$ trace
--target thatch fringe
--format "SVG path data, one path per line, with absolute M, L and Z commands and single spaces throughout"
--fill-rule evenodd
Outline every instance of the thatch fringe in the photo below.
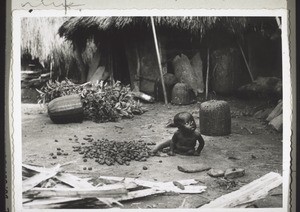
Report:
M 113 31 L 114 32 L 129 29 L 135 28 L 135 30 L 139 28 L 150 29 L 151 26 L 150 17 L 72 17 L 63 24 L 59 29 L 59 35 L 64 37 L 68 40 L 75 40 L 79 37 L 82 39 L 86 38 L 91 37 L 96 33 L 107 32 Z M 243 17 L 194 17 L 178 16 L 176 17 L 154 17 L 154 21 L 157 27 L 161 29 L 161 27 L 174 29 L 182 31 L 187 31 L 192 34 L 203 36 L 210 30 L 213 28 L 222 28 L 228 31 L 238 33 L 247 26 L 247 19 Z M 84 35 L 81 33 L 84 32 Z
M 71 51 L 70 47 L 57 33 L 57 31 L 62 24 L 68 19 L 64 17 L 59 18 L 47 17 L 24 17 L 21 22 L 21 37 L 22 35 L 21 44 L 21 49 L 22 53 L 28 52 L 35 58 L 39 58 L 41 62 L 47 60 L 49 56 L 53 51 L 57 51 L 59 49 L 67 53 Z
M 71 78 L 75 77 L 77 71 L 72 69 L 72 66 L 74 69 L 74 57 L 73 46 L 71 45 L 71 41 L 66 41 L 57 34 L 58 30 L 61 25 L 69 19 L 68 17 L 27 17 L 22 19 L 21 24 L 22 39 L 21 40 L 21 49 L 22 59 L 26 60 L 28 55 L 32 57 L 31 59 L 36 59 L 44 65 L 44 72 L 50 72 L 52 79 L 56 79 L 55 80 L 66 77 Z M 93 40 L 85 40 L 86 44 L 86 47 L 83 53 L 83 58 L 85 62 L 89 62 L 96 48 Z

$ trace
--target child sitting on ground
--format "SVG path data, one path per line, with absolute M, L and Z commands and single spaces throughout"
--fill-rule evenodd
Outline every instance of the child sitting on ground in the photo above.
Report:
M 195 121 L 193 117 L 190 113 L 186 112 L 182 112 L 177 114 L 174 116 L 174 124 L 178 129 L 174 134 L 171 140 L 168 140 L 157 145 L 152 151 L 155 155 L 159 150 L 161 150 L 167 147 L 170 147 L 170 150 L 169 155 L 175 155 L 175 153 L 186 155 L 194 155 L 199 156 L 204 146 L 204 141 L 199 131 L 196 130 L 196 125 Z M 197 148 L 198 149 L 195 149 L 197 142 L 197 140 L 199 144 Z

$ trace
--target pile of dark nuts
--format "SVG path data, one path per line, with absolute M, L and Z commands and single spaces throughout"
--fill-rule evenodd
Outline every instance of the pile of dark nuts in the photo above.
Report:
M 86 162 L 90 159 L 94 159 L 98 163 L 102 165 L 106 164 L 106 165 L 110 166 L 117 163 L 121 165 L 125 165 L 129 166 L 131 160 L 140 161 L 145 161 L 151 156 L 153 156 L 153 154 L 149 145 L 155 145 L 155 143 L 147 143 L 142 140 L 136 141 L 118 141 L 110 140 L 102 138 L 102 139 L 95 140 L 91 137 L 82 138 L 87 142 L 83 142 L 78 146 L 73 146 L 73 151 L 77 152 L 83 156 L 83 161 Z

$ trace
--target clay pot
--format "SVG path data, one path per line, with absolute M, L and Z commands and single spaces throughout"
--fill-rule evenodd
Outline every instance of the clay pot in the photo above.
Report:
M 187 105 L 192 103 L 195 102 L 196 97 L 192 89 L 187 86 L 186 84 L 182 83 L 176 83 L 172 90 L 172 98 L 171 102 L 174 104 L 181 105 Z
M 168 102 L 172 101 L 171 100 L 171 98 L 172 90 L 174 86 L 178 81 L 174 74 L 168 73 L 167 73 L 163 76 L 164 78 L 164 82 L 166 90 Z M 154 96 L 157 102 L 158 101 L 164 101 L 164 97 L 162 85 L 160 76 L 156 81 L 155 83 L 155 87 Z

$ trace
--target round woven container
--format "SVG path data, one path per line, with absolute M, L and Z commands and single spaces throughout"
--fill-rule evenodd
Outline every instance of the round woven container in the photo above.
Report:
M 52 100 L 48 105 L 48 112 L 50 119 L 55 123 L 60 124 L 75 122 L 82 122 L 83 120 L 84 113 L 83 108 L 83 104 L 82 104 L 80 95 L 76 94 L 74 95 L 63 96 Z
M 195 95 L 192 90 L 192 89 L 187 86 L 186 84 L 182 83 L 178 83 L 173 87 L 172 94 L 172 98 L 171 102 L 174 104 L 181 105 L 185 105 L 190 104 L 194 102 L 195 102 Z
M 172 101 L 171 100 L 171 98 L 172 90 L 174 86 L 178 81 L 174 74 L 168 73 L 167 73 L 163 76 L 164 78 L 164 82 L 166 90 L 168 102 Z M 164 101 L 164 97 L 162 85 L 160 76 L 156 81 L 155 84 L 155 89 L 154 96 L 157 102 L 158 101 Z
M 227 135 L 231 133 L 231 116 L 229 104 L 225 101 L 215 100 L 209 100 L 211 101 L 204 102 L 200 105 L 199 116 L 200 126 L 200 130 L 201 134 L 212 136 L 222 136 Z

